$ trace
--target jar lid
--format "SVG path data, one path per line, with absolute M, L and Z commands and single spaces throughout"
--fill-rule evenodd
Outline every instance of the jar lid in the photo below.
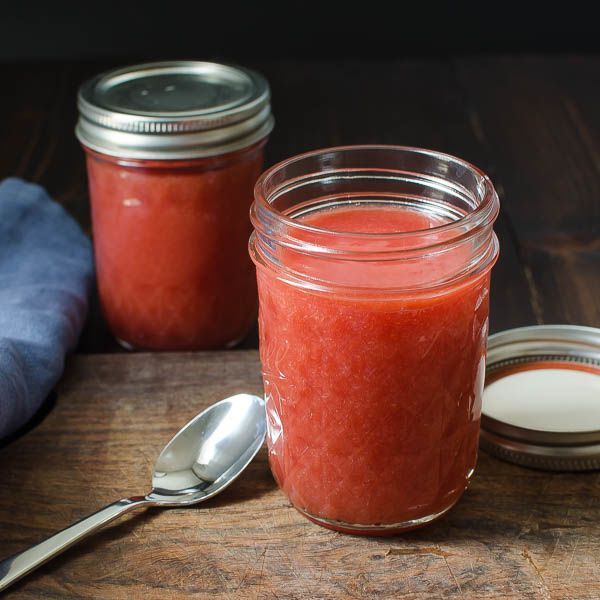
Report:
M 84 146 L 105 154 L 127 158 L 154 159 L 174 159 L 204 157 L 230 152 L 252 145 L 268 135 L 273 127 L 268 83 L 261 75 L 248 69 L 218 63 L 194 61 L 169 61 L 135 65 L 106 72 L 87 81 L 80 87 L 78 98 L 80 116 L 75 133 Z
M 481 447 L 500 458 L 525 466 L 547 470 L 576 471 L 600 469 L 600 329 L 588 327 L 564 325 L 543 325 L 513 329 L 490 336 L 489 341 L 481 426 Z

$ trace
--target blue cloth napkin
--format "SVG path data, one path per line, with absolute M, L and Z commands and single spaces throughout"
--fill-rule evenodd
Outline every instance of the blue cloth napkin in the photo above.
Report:
M 80 334 L 87 312 L 89 291 L 93 276 L 92 245 L 77 224 L 58 204 L 51 200 L 43 188 L 15 178 L 10 178 L 0 182 L 0 439 L 13 432 L 27 422 L 40 406 L 62 374 L 65 356 L 75 345 Z

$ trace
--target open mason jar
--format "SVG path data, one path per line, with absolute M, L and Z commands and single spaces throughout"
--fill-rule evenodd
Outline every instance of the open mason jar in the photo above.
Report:
M 489 179 L 479 169 L 456 157 L 421 149 L 389 146 L 357 146 L 321 150 L 294 157 L 267 170 L 257 182 L 251 216 L 255 230 L 250 240 L 250 252 L 258 271 L 260 350 L 267 407 L 269 458 L 275 478 L 294 506 L 311 520 L 339 531 L 384 535 L 423 525 L 448 512 L 467 487 L 476 463 L 485 368 L 490 271 L 498 256 L 498 244 L 492 228 L 499 209 L 498 197 Z
M 114 335 L 126 347 L 157 350 L 186 350 L 229 347 L 244 338 L 255 320 L 257 305 L 254 270 L 247 254 L 247 240 L 251 230 L 248 214 L 254 184 L 262 169 L 264 147 L 273 125 L 268 84 L 262 76 L 248 69 L 213 63 L 190 61 L 178 61 L 137 65 L 102 74 L 83 84 L 79 93 L 80 120 L 75 131 L 86 152 L 98 287 L 103 312 Z

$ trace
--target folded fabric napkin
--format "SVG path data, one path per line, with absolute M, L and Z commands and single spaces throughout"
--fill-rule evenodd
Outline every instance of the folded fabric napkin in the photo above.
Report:
M 93 262 L 90 242 L 73 219 L 38 186 L 13 178 L 0 182 L 0 439 L 13 432 L 25 423 L 38 409 L 62 374 L 65 356 L 76 344 L 87 313 L 89 291 L 93 275 Z

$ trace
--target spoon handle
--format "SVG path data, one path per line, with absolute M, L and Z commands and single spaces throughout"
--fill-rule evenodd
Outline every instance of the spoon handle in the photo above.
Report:
M 138 506 L 153 504 L 142 496 L 120 500 L 105 507 L 22 552 L 14 555 L 0 562 L 0 592 L 19 579 L 46 562 L 124 513 Z

